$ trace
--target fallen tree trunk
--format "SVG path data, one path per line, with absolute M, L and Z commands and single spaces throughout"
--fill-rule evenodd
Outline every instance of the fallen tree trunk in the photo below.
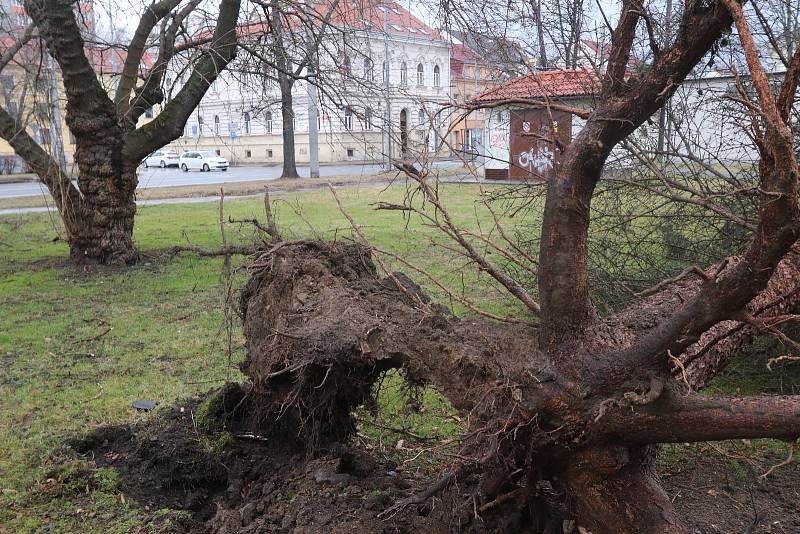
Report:
M 306 241 L 281 243 L 257 257 L 251 268 L 253 276 L 243 291 L 241 303 L 248 351 L 241 370 L 253 380 L 252 399 L 262 422 L 259 433 L 284 438 L 312 453 L 355 432 L 352 409 L 371 401 L 373 386 L 388 369 L 398 369 L 411 384 L 430 384 L 447 397 L 469 425 L 469 433 L 459 457 L 482 477 L 478 507 L 519 489 L 512 497 L 486 508 L 488 514 L 523 507 L 529 526 L 558 523 L 564 513 L 596 532 L 685 532 L 659 482 L 653 466 L 654 443 L 766 436 L 792 440 L 800 434 L 800 403 L 794 396 L 742 399 L 705 397 L 685 392 L 666 370 L 646 381 L 635 373 L 612 389 L 601 371 L 596 378 L 560 372 L 537 348 L 537 329 L 527 325 L 455 318 L 447 309 L 429 302 L 418 286 L 398 272 L 381 279 L 365 246 Z M 590 351 L 613 343 L 612 335 L 587 345 Z M 597 354 L 598 370 L 609 355 Z M 769 405 L 769 414 L 759 407 Z

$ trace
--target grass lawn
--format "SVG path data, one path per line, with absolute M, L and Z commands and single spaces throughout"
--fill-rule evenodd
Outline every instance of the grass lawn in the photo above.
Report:
M 130 408 L 132 401 L 145 398 L 167 405 L 222 384 L 226 379 L 243 380 L 236 366 L 243 356 L 243 340 L 238 323 L 233 334 L 233 353 L 229 359 L 223 312 L 225 285 L 221 258 L 201 259 L 194 256 L 164 257 L 163 250 L 178 243 L 212 247 L 220 246 L 218 203 L 149 206 L 139 209 L 135 230 L 136 243 L 146 255 L 145 262 L 131 269 L 105 269 L 88 273 L 66 264 L 67 246 L 60 238 L 61 228 L 56 215 L 38 214 L 0 216 L 0 427 L 0 526 L 17 531 L 128 532 L 138 511 L 130 503 L 122 504 L 113 490 L 97 489 L 80 498 L 38 499 L 36 493 L 47 493 L 48 479 L 64 475 L 48 472 L 48 455 L 67 439 L 98 425 L 147 417 Z M 461 271 L 462 262 L 450 251 L 431 245 L 432 230 L 396 211 L 375 211 L 370 205 L 378 200 L 399 201 L 405 190 L 400 187 L 384 188 L 373 185 L 341 189 L 340 199 L 376 245 L 399 254 L 478 299 L 494 312 L 520 311 L 487 277 Z M 352 230 L 326 189 L 274 196 L 278 225 L 286 238 L 319 236 L 336 239 L 352 239 Z M 444 193 L 454 217 L 470 226 L 489 223 L 489 215 L 477 206 L 474 186 L 450 185 Z M 264 219 L 261 198 L 226 201 L 226 217 Z M 407 422 L 421 432 L 454 432 L 458 423 L 445 417 L 440 424 L 423 415 Z M 228 241 L 251 242 L 254 234 L 249 226 L 227 225 Z M 446 414 L 448 406 L 429 391 L 425 400 L 432 410 Z M 387 410 L 401 412 L 404 404 L 392 393 L 383 404 Z M 235 285 L 243 283 L 244 275 L 238 274 Z
M 0 532 L 130 532 L 137 524 L 138 507 L 119 494 L 112 469 L 94 472 L 89 492 L 80 487 L 68 494 L 53 494 L 52 487 L 68 487 L 69 472 L 52 470 L 56 463 L 47 458 L 66 440 L 99 425 L 148 417 L 130 407 L 135 399 L 151 399 L 163 405 L 176 403 L 230 380 L 243 380 L 236 366 L 243 356 L 243 340 L 238 323 L 234 326 L 232 352 L 229 358 L 224 316 L 225 283 L 221 258 L 202 259 L 191 255 L 168 258 L 162 252 L 175 244 L 192 244 L 212 248 L 220 245 L 218 203 L 149 206 L 139 209 L 134 236 L 146 259 L 131 269 L 105 269 L 89 273 L 66 264 L 67 250 L 57 216 L 45 214 L 0 216 L 0 470 Z M 433 242 L 439 234 L 397 211 L 375 211 L 371 205 L 377 201 L 400 201 L 406 189 L 366 185 L 339 190 L 341 200 L 376 246 L 399 254 L 496 313 L 522 313 L 521 308 L 484 275 L 461 269 L 465 260 Z M 274 196 L 278 226 L 286 238 L 352 239 L 352 230 L 326 189 Z M 454 218 L 470 229 L 490 224 L 491 218 L 478 201 L 474 185 L 446 185 L 441 191 Z M 458 422 L 435 392 L 425 392 L 427 412 L 404 421 L 417 433 L 446 436 L 458 430 Z M 226 217 L 264 219 L 261 198 L 230 200 L 224 204 Z M 228 224 L 228 241 L 251 242 L 254 234 L 249 226 Z M 402 399 L 396 391 L 385 396 L 382 407 L 389 416 L 405 411 Z M 539 209 L 534 205 L 520 223 L 536 226 Z M 444 294 L 419 276 L 414 277 L 439 301 Z M 390 432 L 366 424 L 363 431 L 397 440 Z M 236 274 L 235 287 L 244 283 L 244 275 Z M 507 220 L 507 231 L 513 231 L 516 220 Z M 464 308 L 449 302 L 459 314 Z M 403 269 L 387 259 L 392 268 Z

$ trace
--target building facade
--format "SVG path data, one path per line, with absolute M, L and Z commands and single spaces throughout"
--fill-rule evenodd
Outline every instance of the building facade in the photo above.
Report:
M 329 53 L 322 55 L 316 69 L 318 82 L 314 98 L 310 83 L 303 79 L 296 80 L 292 91 L 296 161 L 309 162 L 309 107 L 316 101 L 319 153 L 320 162 L 381 162 L 388 158 L 425 159 L 447 153 L 440 137 L 448 128 L 440 109 L 450 101 L 450 44 L 434 29 L 426 25 L 399 4 L 390 2 L 360 6 L 358 13 L 338 12 L 331 19 L 334 26 L 329 43 Z M 266 82 L 254 90 L 235 72 L 225 72 L 217 79 L 187 123 L 182 137 L 168 146 L 176 150 L 214 150 L 234 164 L 282 162 L 283 130 L 280 93 L 277 85 Z

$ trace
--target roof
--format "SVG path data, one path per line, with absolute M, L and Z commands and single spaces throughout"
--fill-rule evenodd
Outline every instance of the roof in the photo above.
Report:
M 508 99 L 566 98 L 571 98 L 596 94 L 599 90 L 599 79 L 595 73 L 587 70 L 553 70 L 535 72 L 496 86 L 475 97 L 474 102 L 489 102 Z
M 116 48 L 96 46 L 85 46 L 85 53 L 95 72 L 102 74 L 121 74 L 127 57 L 127 50 Z M 143 73 L 152 68 L 155 63 L 155 56 L 151 51 L 145 50 L 142 56 L 139 67 L 139 73 Z
M 478 57 L 485 61 L 491 62 L 496 65 L 517 65 L 524 64 L 529 55 L 520 44 L 511 39 L 505 37 L 483 34 L 474 31 L 466 32 L 454 30 L 450 30 L 450 34 L 459 41 Z
M 468 63 L 477 63 L 481 61 L 479 56 L 467 46 L 463 44 L 453 44 L 451 50 L 451 59 L 454 61 L 458 61 Z
M 341 0 L 336 6 L 330 16 L 330 25 L 345 29 L 370 31 L 384 33 L 384 11 L 386 14 L 386 33 L 390 35 L 417 38 L 440 41 L 444 40 L 439 31 L 427 25 L 401 5 L 391 0 Z M 269 25 L 262 21 L 254 21 L 240 25 L 237 32 L 241 35 L 253 35 L 270 32 Z M 312 19 L 319 25 L 329 13 L 331 4 L 330 0 L 323 0 L 312 4 L 314 12 Z M 301 23 L 299 17 L 289 24 L 299 27 Z

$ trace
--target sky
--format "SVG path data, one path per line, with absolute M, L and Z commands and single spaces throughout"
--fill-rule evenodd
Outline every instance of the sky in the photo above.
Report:
M 105 36 L 109 37 L 110 20 L 112 21 L 118 36 L 121 34 L 130 37 L 134 32 L 146 4 L 144 0 L 95 0 L 96 26 Z M 402 5 L 431 27 L 439 27 L 440 23 L 436 18 L 436 0 L 428 2 L 421 2 L 410 0 L 396 0 Z M 597 7 L 598 1 L 613 24 L 619 13 L 619 0 L 586 0 L 590 17 L 598 24 L 602 24 Z M 214 0 L 206 0 L 210 10 L 215 6 Z

